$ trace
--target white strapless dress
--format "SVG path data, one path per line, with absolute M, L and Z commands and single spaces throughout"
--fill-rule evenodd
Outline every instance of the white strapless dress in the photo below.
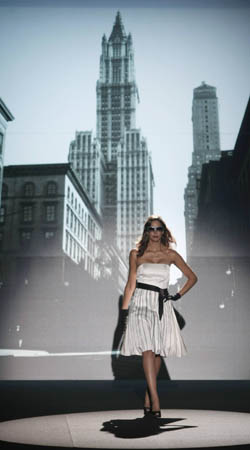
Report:
M 130 304 L 126 330 L 122 342 L 120 353 L 125 356 L 136 355 L 140 355 L 147 350 L 151 350 L 156 354 L 164 357 L 171 356 L 176 356 L 181 357 L 187 353 L 186 349 L 175 314 L 171 300 L 164 302 L 163 313 L 161 320 L 158 313 L 158 292 L 142 289 L 137 287 L 134 292 Z M 144 263 L 137 267 L 137 281 L 140 282 L 157 286 L 164 289 L 168 288 L 170 268 L 168 264 Z

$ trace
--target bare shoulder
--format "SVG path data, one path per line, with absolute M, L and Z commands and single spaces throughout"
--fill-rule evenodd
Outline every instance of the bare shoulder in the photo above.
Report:
M 135 249 L 131 249 L 130 252 L 130 257 L 134 259 L 135 258 L 137 257 L 137 253 L 138 253 L 137 249 L 133 248 Z
M 177 259 L 175 258 L 181 257 L 180 254 L 173 249 L 171 248 L 166 249 L 166 252 L 165 252 L 168 257 L 169 258 L 171 262 L 173 262 Z
M 137 260 L 137 251 L 136 249 L 132 249 L 130 252 L 129 257 L 129 278 L 134 277 L 136 276 Z
M 130 251 L 129 257 L 130 263 L 136 263 L 137 257 L 138 252 L 137 249 L 133 249 L 131 250 Z

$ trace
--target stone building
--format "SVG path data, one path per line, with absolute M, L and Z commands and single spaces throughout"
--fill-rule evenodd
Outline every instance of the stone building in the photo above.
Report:
M 0 223 L 1 261 L 1 278 L 4 283 L 22 277 L 24 282 L 28 283 L 29 273 L 33 273 L 31 279 L 36 279 L 35 273 L 45 272 L 51 264 L 52 271 L 48 272 L 53 280 L 53 273 L 56 283 L 59 279 L 64 283 L 65 258 L 77 265 L 81 264 L 82 268 L 88 272 L 93 279 L 99 278 L 99 270 L 94 260 L 98 255 L 98 243 L 101 239 L 102 233 L 102 223 L 100 217 L 69 164 L 43 164 L 41 165 L 22 165 L 5 167 L 2 200 L 2 213 Z
M 112 339 L 118 315 L 118 307 L 119 297 L 123 291 L 127 275 L 127 265 L 115 246 L 105 244 L 102 238 L 102 222 L 100 217 L 70 164 L 43 164 L 35 165 L 6 166 L 4 170 L 3 195 L 3 213 L 0 222 L 0 290 L 1 297 L 0 320 L 0 348 L 29 349 L 52 351 L 107 351 L 111 349 Z M 47 378 L 46 365 L 42 369 L 42 377 Z M 99 327 L 103 327 L 102 337 L 95 330 Z
M 1 98 L 0 99 L 0 217 L 3 212 L 1 209 L 1 194 L 2 190 L 3 174 L 4 160 L 5 138 L 6 131 L 8 122 L 15 120 L 13 116 Z

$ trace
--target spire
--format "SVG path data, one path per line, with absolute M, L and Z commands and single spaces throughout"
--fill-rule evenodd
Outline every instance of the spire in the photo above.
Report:
M 117 38 L 122 39 L 127 36 L 126 35 L 125 30 L 122 22 L 120 13 L 118 10 L 116 17 L 116 18 L 111 34 L 109 38 L 109 41 L 113 41 Z

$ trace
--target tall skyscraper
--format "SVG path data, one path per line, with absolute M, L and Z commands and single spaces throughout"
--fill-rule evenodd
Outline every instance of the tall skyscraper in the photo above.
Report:
M 70 143 L 69 152 L 69 159 L 82 185 L 83 185 L 98 213 L 101 215 L 103 187 L 103 179 L 104 167 L 103 169 L 104 159 L 100 147 L 100 142 L 92 137 L 92 131 L 76 131 L 75 139 Z
M 204 82 L 200 86 L 194 89 L 192 111 L 193 133 L 193 143 L 192 164 L 188 170 L 188 182 L 185 191 L 184 200 L 185 198 L 185 214 L 186 236 L 187 258 L 190 254 L 192 249 L 194 225 L 198 210 L 199 181 L 201 176 L 202 164 L 212 160 L 220 160 L 220 142 L 219 129 L 218 106 L 218 101 L 216 93 L 216 88 L 208 85 Z
M 151 161 L 148 155 L 147 145 L 145 139 L 141 138 L 139 129 L 127 131 L 118 146 L 118 174 L 117 178 L 118 182 L 117 211 L 117 244 L 125 258 L 128 256 L 130 249 L 134 247 L 136 240 L 140 236 L 145 218 L 152 213 L 153 207 L 153 177 Z
M 141 232 L 145 220 L 153 211 L 153 187 L 154 183 L 151 160 L 145 139 L 141 135 L 141 131 L 136 128 L 136 104 L 139 98 L 135 77 L 133 45 L 131 33 L 126 34 L 119 11 L 109 38 L 104 35 L 102 39 L 102 51 L 100 59 L 100 72 L 96 87 L 97 101 L 97 116 L 95 145 L 100 148 L 101 157 L 98 166 L 100 174 L 91 179 L 92 190 L 99 194 L 100 203 L 99 210 L 103 216 L 104 238 L 110 243 L 115 243 L 127 259 L 129 248 L 133 247 L 136 239 Z M 85 185 L 91 198 L 94 199 L 93 194 L 89 191 L 87 178 L 91 174 L 80 169 L 83 165 L 83 160 L 88 158 L 90 166 L 93 155 L 88 148 L 89 156 L 84 152 L 82 144 L 77 145 L 77 139 L 71 144 L 69 159 L 73 168 L 77 171 L 83 185 Z M 100 190 L 95 183 L 103 183 Z M 83 135 L 88 132 L 77 132 Z

